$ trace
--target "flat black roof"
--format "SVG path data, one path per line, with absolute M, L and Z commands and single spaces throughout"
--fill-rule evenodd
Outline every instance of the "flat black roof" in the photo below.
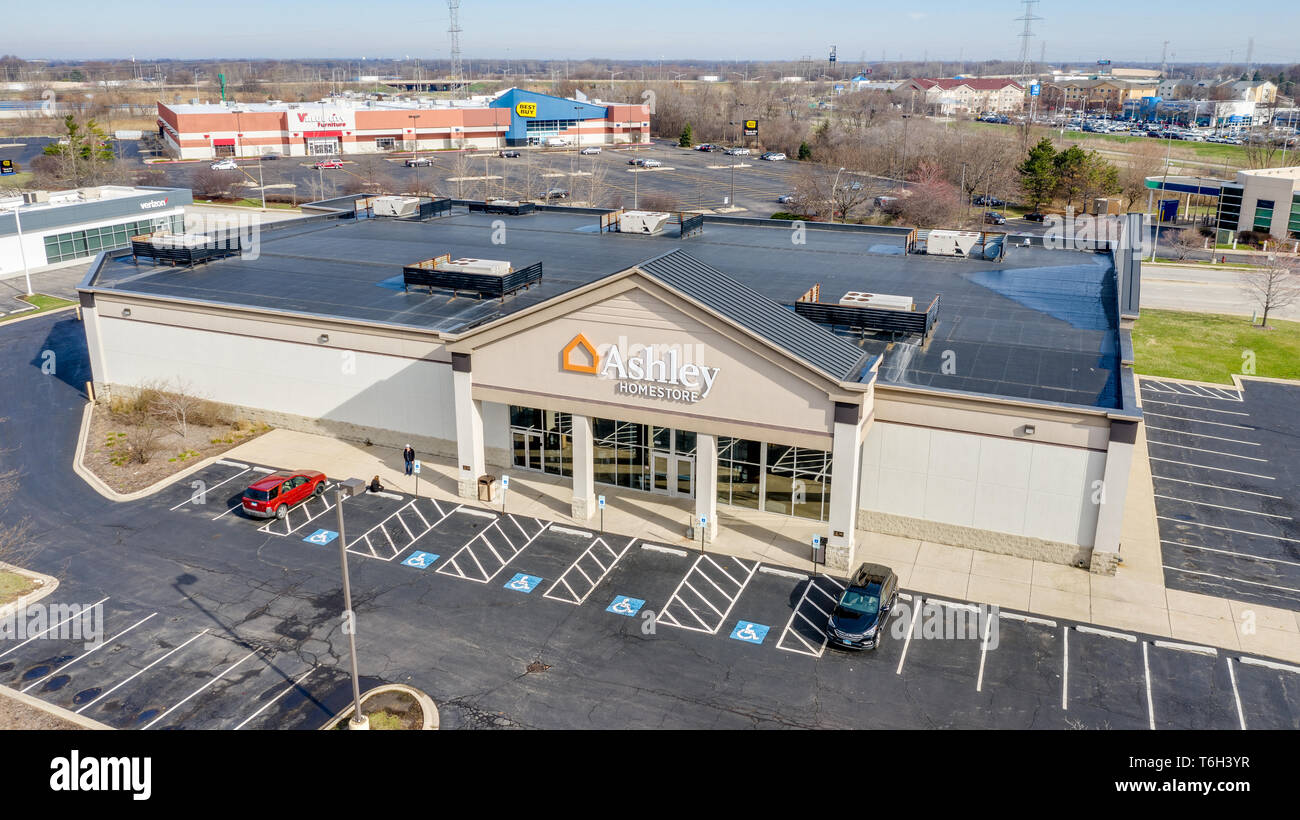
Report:
M 821 300 L 835 303 L 848 290 L 910 296 L 921 309 L 941 295 L 939 322 L 925 347 L 841 333 L 869 353 L 883 356 L 878 378 L 884 383 L 1110 409 L 1121 407 L 1117 278 L 1109 253 L 1011 246 L 1001 262 L 904 254 L 904 237 L 808 227 L 797 245 L 789 222 L 767 226 L 707 222 L 702 234 L 680 239 L 672 226 L 660 237 L 599 233 L 596 215 L 548 211 L 520 217 L 470 214 L 457 207 L 452 215 L 423 222 L 385 219 L 323 220 L 283 223 L 261 233 L 260 254 L 254 259 L 232 257 L 188 269 L 132 263 L 130 256 L 107 257 L 88 287 L 452 332 L 511 313 L 677 248 L 779 303 L 790 305 L 814 284 L 821 283 Z M 442 255 L 509 260 L 516 268 L 539 261 L 544 263 L 544 282 L 501 301 L 402 289 L 402 265 Z M 498 219 L 504 221 L 504 236 L 493 227 Z

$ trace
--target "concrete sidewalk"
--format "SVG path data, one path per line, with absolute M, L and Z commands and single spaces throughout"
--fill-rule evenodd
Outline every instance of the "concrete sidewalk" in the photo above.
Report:
M 857 561 L 879 561 L 893 567 L 905 588 L 942 597 L 994 604 L 1011 610 L 1096 624 L 1300 663 L 1300 613 L 1165 588 L 1153 490 L 1145 436 L 1141 431 L 1135 446 L 1133 472 L 1126 501 L 1121 564 L 1115 576 L 1096 575 L 1072 567 L 858 530 Z M 404 476 L 400 450 L 277 429 L 225 453 L 224 458 L 275 467 L 316 469 L 336 478 L 378 476 L 386 488 L 414 494 L 416 478 Z M 825 532 L 824 523 L 761 512 L 719 507 L 719 533 L 708 550 L 809 572 L 811 537 Z M 699 546 L 684 536 L 694 508 L 693 501 L 670 499 L 643 492 L 610 487 L 604 521 L 605 531 L 683 548 Z M 490 464 L 491 475 L 510 475 L 510 489 L 504 502 L 508 511 L 572 525 L 568 479 Z M 458 502 L 455 464 L 448 460 L 423 458 L 418 494 Z M 601 525 L 596 517 L 576 525 L 591 530 Z

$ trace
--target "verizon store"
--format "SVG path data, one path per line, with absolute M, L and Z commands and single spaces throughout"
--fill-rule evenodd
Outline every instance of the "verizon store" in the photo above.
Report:
M 831 568 L 848 569 L 861 530 L 883 532 L 1110 571 L 1118 554 L 1122 508 L 1139 411 L 1134 402 L 1130 344 L 1120 322 L 1137 297 L 1126 253 L 1014 248 L 999 262 L 907 254 L 907 231 L 808 229 L 804 244 L 791 243 L 789 226 L 765 220 L 710 219 L 693 236 L 672 226 L 650 237 L 606 232 L 601 214 L 552 209 L 506 218 L 503 244 L 492 216 L 458 207 L 434 219 L 322 219 L 266 232 L 257 259 L 229 257 L 179 272 L 106 254 L 80 288 L 97 394 L 184 374 L 203 393 L 281 426 L 398 446 L 407 442 L 456 466 L 462 496 L 473 497 L 482 474 L 532 475 L 572 489 L 571 516 L 584 522 L 596 513 L 596 497 L 646 493 L 672 498 L 707 520 L 706 540 L 738 512 L 776 527 L 785 516 L 823 522 Z M 888 293 L 903 306 L 876 312 L 850 304 Z

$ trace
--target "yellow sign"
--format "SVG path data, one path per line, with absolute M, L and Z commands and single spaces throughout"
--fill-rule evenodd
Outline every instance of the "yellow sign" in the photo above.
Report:
M 537 115 L 537 103 L 531 102 L 518 102 L 515 108 L 517 115 L 521 117 L 535 118 Z
M 757 129 L 757 120 L 745 120 L 744 127 L 747 129 Z

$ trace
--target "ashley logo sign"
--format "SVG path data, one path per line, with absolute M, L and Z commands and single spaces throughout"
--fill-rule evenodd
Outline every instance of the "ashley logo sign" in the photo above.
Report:
M 603 345 L 598 349 L 580 333 L 562 351 L 562 368 L 567 371 L 594 375 L 618 382 L 617 393 L 692 403 L 708 397 L 721 369 L 700 363 L 702 345 L 658 345 L 628 344 L 626 337 L 620 337 L 618 343 Z

